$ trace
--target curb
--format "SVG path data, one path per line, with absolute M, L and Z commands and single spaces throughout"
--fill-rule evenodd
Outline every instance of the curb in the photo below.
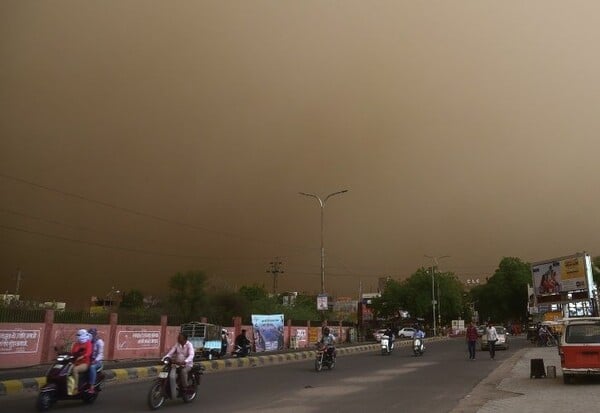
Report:
M 312 350 L 303 350 L 298 352 L 270 355 L 252 356 L 241 358 L 234 358 L 199 362 L 205 369 L 205 373 L 216 372 L 221 370 L 268 366 L 312 359 L 316 357 L 316 352 Z M 106 382 L 111 383 L 145 379 L 155 377 L 162 368 L 161 364 L 155 366 L 139 367 L 105 370 Z M 0 381 L 0 397 L 24 393 L 36 392 L 47 382 L 45 377 L 30 378 Z M 348 355 L 378 350 L 381 344 L 370 344 L 337 348 L 337 355 Z M 394 346 L 403 347 L 413 344 L 411 340 L 397 340 Z M 430 338 L 424 340 L 427 342 L 444 340 L 448 338 Z

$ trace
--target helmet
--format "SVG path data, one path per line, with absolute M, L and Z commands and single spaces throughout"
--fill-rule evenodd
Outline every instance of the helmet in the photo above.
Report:
M 90 336 L 87 330 L 83 329 L 80 329 L 77 333 L 77 340 L 78 342 L 83 344 L 89 341 L 90 337 Z
M 221 332 L 221 333 L 226 334 L 228 333 L 226 329 L 222 329 Z

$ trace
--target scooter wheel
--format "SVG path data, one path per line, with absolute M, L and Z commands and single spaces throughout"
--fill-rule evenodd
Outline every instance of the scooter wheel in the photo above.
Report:
M 36 402 L 36 406 L 37 410 L 42 412 L 47 411 L 49 410 L 52 404 L 52 398 L 49 392 L 43 392 L 38 395 Z

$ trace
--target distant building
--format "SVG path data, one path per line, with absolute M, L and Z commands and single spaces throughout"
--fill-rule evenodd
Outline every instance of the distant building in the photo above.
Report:
M 298 295 L 298 292 L 285 292 L 281 294 L 282 300 L 282 304 L 285 306 L 294 306 Z
M 0 296 L 0 303 L 1 301 L 3 305 L 8 305 L 19 302 L 20 300 L 20 295 L 10 294 L 3 294 L 1 295 Z
M 59 302 L 53 301 L 51 302 L 47 302 L 41 303 L 40 302 L 39 307 L 43 309 L 51 309 L 57 311 L 61 311 L 61 312 L 66 310 L 66 303 L 64 302 Z

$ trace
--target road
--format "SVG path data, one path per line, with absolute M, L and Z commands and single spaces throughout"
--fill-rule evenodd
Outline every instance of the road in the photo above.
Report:
M 324 412 L 362 412 L 366 411 L 391 412 L 449 412 L 484 378 L 517 350 L 527 345 L 523 338 L 513 338 L 510 350 L 497 352 L 496 360 L 490 360 L 488 353 L 478 351 L 476 361 L 468 360 L 464 337 L 428 344 L 425 355 L 417 358 L 410 353 L 409 347 L 401 347 L 390 356 L 383 356 L 375 352 L 339 357 L 335 370 L 315 372 L 312 360 L 275 366 L 245 369 L 204 374 L 199 396 L 191 405 L 184 405 L 181 400 L 167 402 L 161 410 L 168 412 L 185 412 L 209 411 L 213 413 L 238 411 L 249 412 L 296 412 L 301 413 Z M 147 412 L 146 397 L 150 384 L 149 380 L 127 384 L 116 384 L 107 386 L 94 405 L 86 406 L 79 402 L 59 402 L 52 411 L 79 412 Z M 27 395 L 1 401 L 0 413 L 33 411 L 35 395 Z

